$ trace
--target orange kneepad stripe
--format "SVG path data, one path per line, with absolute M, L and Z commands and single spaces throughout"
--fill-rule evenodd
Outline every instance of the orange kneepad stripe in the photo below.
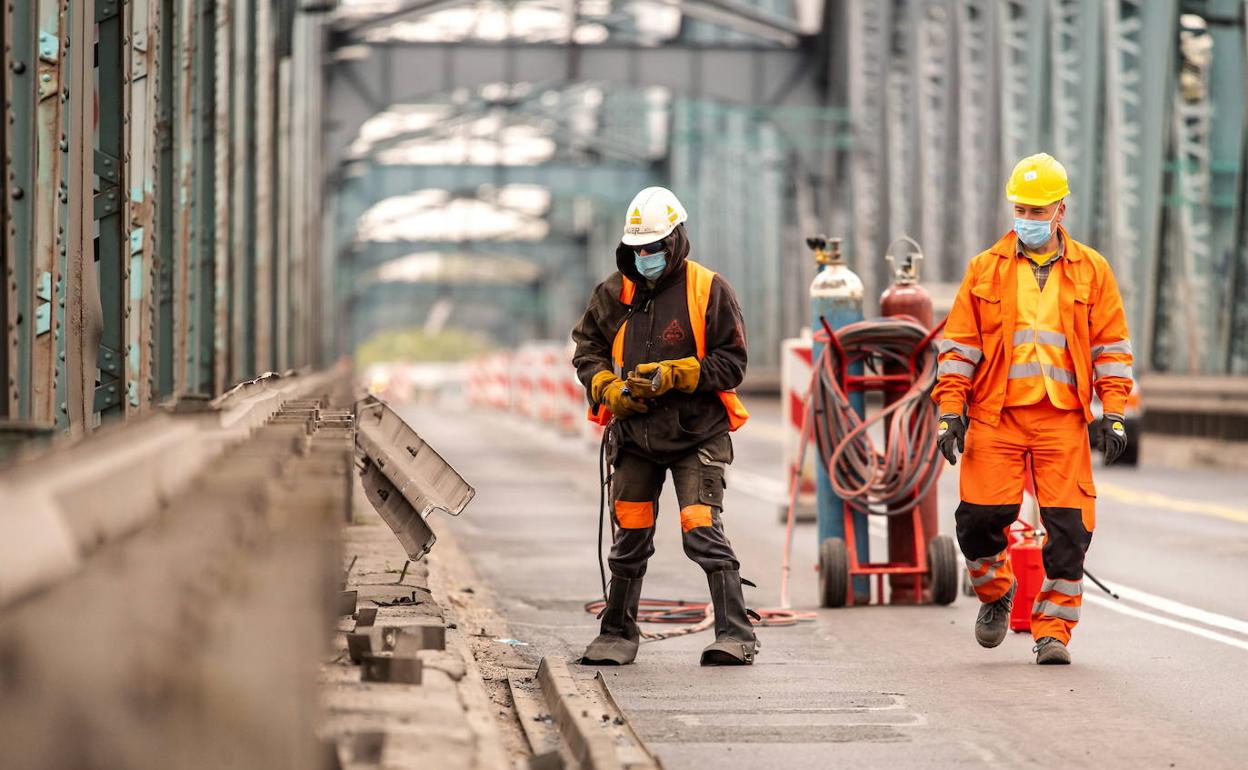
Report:
M 636 502 L 617 500 L 615 504 L 615 514 L 620 526 L 626 529 L 643 529 L 653 527 L 655 521 L 654 506 L 652 501 Z
M 684 507 L 680 513 L 682 531 L 687 532 L 695 527 L 709 526 L 713 525 L 712 510 L 710 506 L 699 504 Z

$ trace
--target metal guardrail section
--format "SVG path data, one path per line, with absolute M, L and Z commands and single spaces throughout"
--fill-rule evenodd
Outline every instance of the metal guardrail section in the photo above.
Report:
M 411 560 L 421 559 L 433 546 L 437 539 L 425 520 L 434 512 L 440 510 L 455 516 L 459 515 L 475 495 L 475 490 L 385 402 L 372 395 L 356 403 L 356 447 L 363 460 L 363 484 L 367 497 L 395 534 Z
M 1150 374 L 1140 380 L 1143 433 L 1240 443 L 1248 442 L 1248 379 L 1236 377 Z

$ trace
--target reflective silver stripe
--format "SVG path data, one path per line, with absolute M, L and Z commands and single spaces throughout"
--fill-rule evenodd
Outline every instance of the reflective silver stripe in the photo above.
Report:
M 988 572 L 983 575 L 979 576 L 970 575 L 969 578 L 970 585 L 977 587 L 982 586 L 994 580 L 997 576 L 997 570 L 995 567 L 988 570 Z
M 953 360 L 941 361 L 938 367 L 938 376 L 942 376 L 948 374 L 959 374 L 969 378 L 973 377 L 975 369 L 974 365 L 961 361 Z
M 1029 362 L 1022 364 L 1015 364 L 1011 365 L 1008 375 L 1008 379 L 1018 379 L 1035 376 L 1042 376 L 1043 372 L 1041 366 L 1038 362 Z
M 938 342 L 938 349 L 940 354 L 944 354 L 952 351 L 957 353 L 967 359 L 973 364 L 979 363 L 983 356 L 982 350 L 978 348 L 951 340 L 943 339 Z
M 1054 366 L 1050 366 L 1045 373 L 1050 379 L 1070 385 L 1076 385 L 1077 381 L 1074 372 Z
M 1041 588 L 1041 592 L 1052 591 L 1063 594 L 1067 596 L 1078 596 L 1082 595 L 1083 591 L 1082 581 L 1075 581 L 1063 579 L 1045 579 L 1042 584 Z
M 1033 606 L 1033 614 L 1038 614 L 1061 619 L 1073 622 L 1077 622 L 1080 617 L 1080 608 L 1062 605 L 1047 601 L 1037 601 Z
M 1094 365 L 1094 379 L 1112 376 L 1133 379 L 1133 370 L 1130 364 L 1119 362 L 1110 362 Z
M 1059 332 L 1028 329 L 1016 330 L 1012 341 L 1015 346 L 1034 342 L 1040 344 L 1063 348 L 1067 347 L 1067 341 L 1065 335 Z
M 974 570 L 992 566 L 1004 560 L 1000 555 L 981 558 L 976 560 L 966 560 L 967 568 Z
M 1008 379 L 1020 379 L 1028 377 L 1047 375 L 1050 379 L 1070 385 L 1076 385 L 1077 381 L 1074 372 L 1051 365 L 1046 369 L 1038 362 L 1030 362 L 1010 365 Z
M 1094 346 L 1091 351 L 1091 355 L 1093 362 L 1103 354 L 1114 353 L 1132 355 L 1131 341 L 1126 339 L 1121 341 L 1104 345 Z

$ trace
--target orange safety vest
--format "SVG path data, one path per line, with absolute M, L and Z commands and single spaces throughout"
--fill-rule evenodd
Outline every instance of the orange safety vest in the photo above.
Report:
M 689 315 L 696 346 L 696 356 L 700 361 L 706 356 L 706 314 L 715 272 L 692 260 L 686 260 L 687 268 L 686 280 Z M 734 390 L 718 391 L 718 396 L 727 413 L 730 431 L 735 431 L 745 424 L 750 415 Z M 613 340 L 612 353 L 617 375 L 623 376 L 623 353 L 627 320 L 619 328 Z M 612 413 L 602 404 L 589 407 L 587 416 L 590 421 L 605 426 L 612 420 Z M 636 288 L 634 282 L 623 276 L 620 300 L 625 305 L 631 304 Z

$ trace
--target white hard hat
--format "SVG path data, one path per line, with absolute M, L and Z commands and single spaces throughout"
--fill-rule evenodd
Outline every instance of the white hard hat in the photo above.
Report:
M 663 239 L 688 218 L 687 212 L 673 193 L 665 187 L 647 187 L 639 192 L 628 206 L 622 243 L 629 246 L 639 246 L 655 242 Z

